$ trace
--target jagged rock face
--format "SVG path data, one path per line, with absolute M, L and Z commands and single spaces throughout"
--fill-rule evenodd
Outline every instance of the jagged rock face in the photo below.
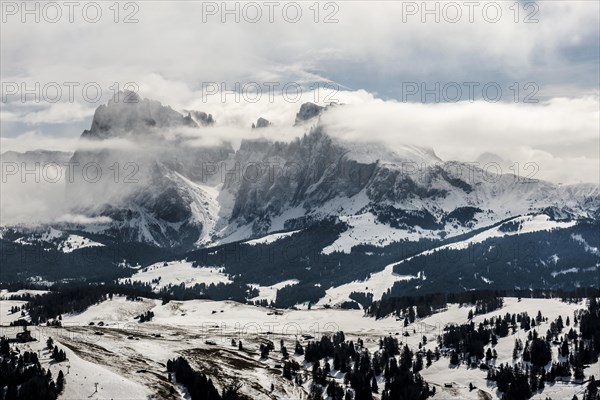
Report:
M 204 127 L 211 126 L 215 124 L 215 120 L 213 118 L 212 114 L 208 114 L 204 112 L 200 111 L 195 111 L 191 110 L 193 111 L 185 111 L 188 112 L 188 118 L 192 119 L 195 122 L 199 125 Z
M 556 219 L 598 218 L 600 203 L 597 185 L 560 186 L 541 181 L 516 182 L 512 175 L 504 175 L 494 180 L 487 179 L 482 171 L 458 162 L 442 162 L 432 150 L 407 146 L 397 153 L 376 145 L 346 143 L 328 135 L 317 119 L 307 134 L 288 143 L 264 140 L 243 140 L 237 152 L 229 143 L 200 148 L 166 140 L 160 132 L 197 129 L 201 136 L 201 126 L 210 127 L 214 122 L 210 114 L 189 111 L 186 116 L 151 100 L 139 99 L 134 104 L 115 100 L 97 109 L 91 128 L 82 135 L 100 141 L 114 137 L 131 139 L 140 149 L 105 149 L 77 151 L 70 160 L 82 166 L 93 162 L 109 173 L 96 183 L 75 181 L 68 185 L 67 192 L 75 212 L 91 216 L 109 216 L 113 221 L 111 230 L 129 240 L 146 242 L 165 247 L 190 248 L 209 244 L 246 225 L 245 236 L 257 236 L 274 229 L 274 220 L 278 229 L 290 227 L 301 228 L 325 218 L 370 212 L 382 223 L 400 229 L 420 228 L 443 231 L 447 225 L 473 227 L 482 218 L 491 223 L 514 216 L 532 213 L 544 213 Z M 296 123 L 312 120 L 328 109 L 311 103 L 304 103 L 296 116 Z M 422 170 L 405 169 L 405 162 L 427 166 Z M 134 182 L 123 182 L 131 173 L 127 163 L 135 166 Z M 119 183 L 114 183 L 114 163 L 119 162 Z M 269 121 L 258 119 L 257 125 L 266 126 Z
M 320 106 L 313 103 L 308 102 L 301 105 L 299 112 L 297 113 L 295 123 L 296 125 L 314 118 L 321 114 L 325 107 Z
M 202 182 L 206 180 L 206 165 L 214 165 L 228 158 L 234 149 L 227 143 L 210 147 L 193 147 L 182 145 L 175 139 L 167 139 L 162 136 L 166 130 L 176 132 L 181 129 L 197 129 L 200 125 L 209 126 L 215 123 L 210 114 L 194 111 L 185 116 L 155 101 L 129 96 L 125 93 L 121 93 L 105 106 L 100 106 L 95 113 L 91 128 L 83 133 L 82 138 L 99 140 L 125 138 L 140 148 L 104 148 L 76 151 L 71 159 L 77 179 L 67 185 L 67 197 L 72 200 L 74 212 L 94 216 L 108 216 L 113 220 L 112 229 L 126 240 L 142 241 L 165 247 L 191 247 L 204 235 L 209 213 L 201 208 L 208 202 L 202 199 L 203 193 L 201 188 L 190 186 L 188 180 Z M 85 167 L 92 164 L 97 166 L 103 173 L 99 179 L 83 179 Z
M 318 127 L 309 134 L 288 144 L 284 143 L 270 143 L 263 141 L 244 141 L 235 157 L 241 165 L 251 165 L 255 163 L 264 167 L 258 179 L 249 179 L 242 177 L 236 197 L 231 219 L 244 222 L 259 221 L 256 227 L 269 228 L 268 219 L 283 212 L 286 208 L 300 206 L 309 209 L 318 207 L 336 196 L 351 197 L 358 193 L 369 179 L 374 169 L 374 165 L 361 165 L 352 160 L 344 158 L 345 149 L 335 143 Z M 263 228 L 256 233 L 264 232 Z
M 405 162 L 415 162 L 406 155 L 390 159 L 376 159 L 357 161 L 345 145 L 332 139 L 317 126 L 311 133 L 289 144 L 270 144 L 265 141 L 245 142 L 235 156 L 241 161 L 283 166 L 285 173 L 273 177 L 263 174 L 259 180 L 242 180 L 237 192 L 231 220 L 239 224 L 252 223 L 255 235 L 263 234 L 272 228 L 271 221 L 291 209 L 300 207 L 306 215 L 331 215 L 348 212 L 342 204 L 363 192 L 366 196 L 361 212 L 370 211 L 381 221 L 396 227 L 409 228 L 415 225 L 431 230 L 443 230 L 446 223 L 470 227 L 482 216 L 491 223 L 513 216 L 534 213 L 544 213 L 556 219 L 594 218 L 594 213 L 600 205 L 597 187 L 575 186 L 563 187 L 540 181 L 521 182 L 511 175 L 489 177 L 483 170 L 458 162 L 441 162 L 428 165 L 424 170 L 405 169 Z M 323 211 L 329 209 L 328 202 L 337 201 L 336 211 Z
M 367 193 L 370 199 L 376 203 L 387 201 L 393 202 L 406 200 L 412 197 L 434 199 L 443 196 L 447 193 L 444 190 L 430 187 L 430 185 L 421 185 L 417 183 L 413 177 L 395 168 L 382 167 L 378 169 L 376 175 L 367 189 Z
M 263 128 L 267 127 L 271 124 L 267 119 L 260 117 L 259 117 L 256 123 L 257 124 L 253 124 L 253 128 Z
M 145 133 L 151 128 L 166 128 L 186 126 L 193 127 L 198 127 L 190 116 L 185 117 L 169 107 L 164 107 L 160 102 L 141 98 L 133 92 L 126 91 L 117 93 L 106 105 L 99 106 L 96 111 L 90 129 L 83 132 L 82 138 L 101 139 L 120 136 L 126 133 Z

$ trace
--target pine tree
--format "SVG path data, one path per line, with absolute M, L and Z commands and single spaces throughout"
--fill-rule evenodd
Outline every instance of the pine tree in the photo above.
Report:
M 454 349 L 451 354 L 450 361 L 451 364 L 454 365 L 458 365 L 459 363 L 459 359 L 458 354 Z
M 63 372 L 60 370 L 57 377 L 56 386 L 57 393 L 61 393 L 63 390 L 65 381 Z
M 569 355 L 569 349 L 568 342 L 567 340 L 563 340 L 560 352 L 561 356 L 566 357 Z
M 323 400 L 323 392 L 322 388 L 318 385 L 313 383 L 311 387 L 311 391 L 310 391 L 308 399 L 311 400 Z
M 16 400 L 19 398 L 18 394 L 18 390 L 16 385 L 14 384 L 9 384 L 4 399 L 7 400 Z
M 431 350 L 428 350 L 426 354 L 426 367 L 428 367 L 432 365 L 432 362 L 433 354 Z
M 413 370 L 415 373 L 421 371 L 423 368 L 423 361 L 422 354 L 420 353 L 418 353 L 416 357 L 416 359 L 413 366 Z
M 515 339 L 515 343 L 513 351 L 513 359 L 518 359 L 521 353 L 522 347 L 522 345 L 519 339 Z
M 376 377 L 375 375 L 372 376 L 371 387 L 371 391 L 374 393 L 378 393 L 378 387 Z

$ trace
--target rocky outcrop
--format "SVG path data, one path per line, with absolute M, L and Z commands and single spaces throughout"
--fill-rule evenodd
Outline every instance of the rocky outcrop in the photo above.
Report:
M 258 128 L 264 128 L 269 126 L 270 125 L 271 125 L 270 121 L 261 117 L 259 117 L 256 123 L 253 123 L 252 126 L 253 129 Z
M 299 112 L 296 114 L 295 125 L 298 125 L 305 122 L 310 120 L 320 115 L 323 111 L 326 108 L 310 102 L 308 102 L 301 105 Z

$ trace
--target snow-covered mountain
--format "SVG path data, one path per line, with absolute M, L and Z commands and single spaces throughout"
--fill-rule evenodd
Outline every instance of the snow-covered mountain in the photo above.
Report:
M 190 135 L 202 136 L 202 129 L 211 129 L 215 122 L 211 114 L 190 110 L 180 113 L 156 101 L 140 98 L 131 92 L 123 92 L 96 110 L 90 129 L 83 132 L 82 138 L 97 144 L 97 149 L 84 146 L 71 156 L 75 177 L 90 175 L 89 165 L 100 166 L 103 173 L 99 179 L 76 179 L 67 185 L 66 196 L 74 214 L 110 218 L 111 224 L 86 229 L 103 230 L 108 234 L 161 247 L 188 249 L 263 236 L 271 232 L 305 228 L 318 221 L 332 217 L 341 219 L 348 224 L 347 236 L 351 236 L 354 243 L 374 243 L 387 236 L 386 242 L 422 238 L 444 239 L 521 215 L 544 214 L 554 219 L 573 221 L 598 218 L 600 199 L 598 186 L 589 184 L 563 185 L 517 177 L 511 174 L 496 175 L 471 164 L 440 160 L 433 150 L 408 145 L 391 150 L 379 144 L 351 143 L 329 136 L 318 117 L 329 109 L 310 103 L 302 104 L 293 124 L 306 126 L 305 135 L 290 142 L 274 142 L 263 139 L 244 140 L 236 151 L 229 142 L 190 148 L 184 140 Z M 52 154 L 40 153 L 40 161 L 45 163 Z M 54 157 L 64 162 L 64 152 Z M 4 153 L 3 158 L 18 156 Z
M 188 110 L 181 113 L 157 102 L 123 93 L 97 110 L 90 128 L 82 134 L 80 149 L 71 154 L 41 152 L 2 155 L 6 159 L 31 162 L 69 162 L 74 179 L 67 180 L 63 207 L 69 216 L 34 227 L 27 225 L 2 227 L 0 241 L 10 247 L 11 274 L 40 276 L 44 279 L 88 278 L 91 273 L 99 279 L 128 278 L 140 266 L 186 259 L 195 265 L 218 268 L 231 278 L 227 289 L 221 288 L 214 295 L 243 300 L 262 299 L 261 287 L 272 291 L 271 300 L 286 308 L 306 301 L 337 304 L 351 300 L 353 291 L 378 297 L 389 292 L 481 289 L 488 287 L 533 287 L 570 288 L 592 284 L 600 262 L 599 243 L 600 197 L 598 186 L 591 184 L 563 185 L 506 174 L 496 174 L 485 165 L 441 160 L 432 149 L 406 145 L 391 149 L 376 143 L 351 143 L 330 135 L 320 116 L 334 106 L 323 107 L 310 103 L 303 104 L 291 124 L 305 133 L 290 142 L 245 138 L 237 145 L 223 141 L 196 142 L 217 128 L 224 129 L 208 112 Z M 55 258 L 23 266 L 19 252 L 30 253 L 33 244 L 48 254 L 55 254 Z M 94 261 L 83 266 L 70 253 L 91 257 Z M 489 254 L 500 247 L 505 251 L 491 260 Z M 58 262 L 64 263 L 61 270 L 47 269 Z M 439 254 L 454 254 L 450 263 Z M 257 258 L 247 258 L 250 250 L 258 253 Z M 484 159 L 499 160 L 488 154 Z M 278 129 L 270 123 L 265 129 Z M 246 293 L 253 286 L 258 292 Z M 479 252 L 473 260 L 473 248 Z

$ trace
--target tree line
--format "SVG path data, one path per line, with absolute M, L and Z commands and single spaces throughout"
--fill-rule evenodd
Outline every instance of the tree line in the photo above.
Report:
M 42 368 L 36 352 L 26 352 L 19 354 L 11 348 L 8 340 L 4 338 L 0 338 L 0 400 L 56 400 L 58 395 L 63 391 L 65 384 L 65 378 L 61 369 L 58 374 L 56 379 L 54 379 L 50 370 Z

